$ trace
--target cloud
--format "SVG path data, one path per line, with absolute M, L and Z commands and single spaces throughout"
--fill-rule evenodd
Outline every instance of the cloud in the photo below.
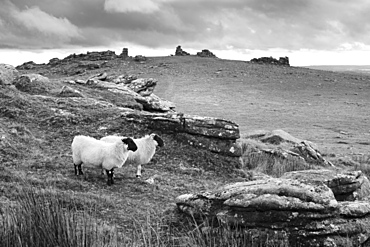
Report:
M 105 10 L 109 12 L 134 12 L 151 13 L 159 10 L 161 6 L 159 6 L 161 1 L 151 0 L 135 0 L 135 3 L 129 0 L 105 0 L 104 7 Z
M 232 47 L 236 50 L 265 50 L 272 49 L 299 50 L 303 49 L 326 50 L 342 50 L 345 44 L 348 49 L 359 49 L 358 44 L 370 45 L 370 6 L 367 0 L 327 0 L 323 1 L 311 0 L 151 0 L 135 0 L 134 2 L 126 0 L 72 0 L 54 1 L 52 5 L 49 0 L 11 0 L 6 0 L 5 9 L 0 2 L 0 43 L 4 45 L 14 45 L 14 47 L 25 47 L 28 43 L 32 43 L 32 48 L 41 46 L 50 47 L 73 45 L 85 47 L 102 46 L 110 47 L 118 43 L 129 43 L 154 48 L 167 48 L 182 45 L 184 49 L 228 49 Z
M 3 46 L 25 48 L 29 48 L 33 47 L 38 48 L 49 48 L 62 46 L 67 44 L 74 39 L 81 39 L 82 37 L 78 28 L 65 18 L 57 18 L 41 10 L 38 6 L 28 7 L 22 10 L 20 9 L 9 1 L 5 1 L 0 8 L 1 21 L 0 30 L 0 40 Z

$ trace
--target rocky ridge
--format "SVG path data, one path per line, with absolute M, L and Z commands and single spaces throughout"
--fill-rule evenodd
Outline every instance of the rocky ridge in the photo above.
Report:
M 158 81 L 152 78 L 140 78 L 134 75 L 124 75 L 112 76 L 104 72 L 90 77 L 86 80 L 76 79 L 69 79 L 64 82 L 71 86 L 65 86 L 60 90 L 59 95 L 65 97 L 84 98 L 85 96 L 77 90 L 73 89 L 74 84 L 84 85 L 90 87 L 95 87 L 104 89 L 117 94 L 132 98 L 141 106 L 137 112 L 132 109 L 122 109 L 122 116 L 147 125 L 150 128 L 164 132 L 174 134 L 175 137 L 187 144 L 208 150 L 212 152 L 234 157 L 238 157 L 242 154 L 239 147 L 235 141 L 240 137 L 239 130 L 239 126 L 231 121 L 216 118 L 196 116 L 176 112 L 175 105 L 171 102 L 162 99 L 153 93 Z M 48 87 L 50 84 L 48 78 L 37 74 L 25 74 L 16 79 L 12 82 L 19 90 L 34 94 L 45 93 L 49 91 Z M 114 58 L 114 52 L 108 51 L 106 52 L 90 52 L 78 55 L 73 54 L 62 60 L 53 59 L 48 63 L 58 67 L 58 63 L 73 62 L 70 60 L 97 61 Z M 26 63 L 18 68 L 25 69 L 32 63 Z

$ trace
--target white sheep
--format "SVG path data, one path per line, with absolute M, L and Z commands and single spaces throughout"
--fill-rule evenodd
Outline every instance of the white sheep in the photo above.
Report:
M 156 134 L 153 133 L 138 139 L 133 139 L 133 140 L 137 146 L 137 151 L 130 151 L 127 159 L 124 165 L 128 164 L 132 164 L 137 165 L 137 170 L 136 177 L 140 178 L 141 176 L 142 165 L 149 163 L 155 153 L 157 146 L 161 147 L 165 146 L 163 140 Z M 108 142 L 112 143 L 124 137 L 118 136 L 107 136 L 100 139 L 102 141 Z
M 108 177 L 108 185 L 114 184 L 113 176 L 115 168 L 121 168 L 125 162 L 128 157 L 130 151 L 136 151 L 137 147 L 133 139 L 129 138 L 120 138 L 113 142 L 109 143 L 102 141 L 96 139 L 91 137 L 79 135 L 80 136 L 75 136 L 71 145 L 72 151 L 73 162 L 75 167 L 75 175 L 83 175 L 81 165 L 100 168 L 105 170 Z

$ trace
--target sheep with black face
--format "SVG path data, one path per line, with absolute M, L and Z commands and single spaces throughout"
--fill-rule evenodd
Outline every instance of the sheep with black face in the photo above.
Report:
M 141 177 L 142 166 L 150 162 L 155 153 L 157 146 L 162 147 L 164 146 L 164 142 L 161 137 L 154 133 L 140 138 L 133 140 L 137 146 L 137 151 L 129 151 L 128 157 L 124 165 L 128 164 L 132 164 L 137 165 L 137 170 L 136 177 Z M 107 136 L 100 139 L 102 141 L 112 143 L 124 137 L 118 136 Z
M 91 137 L 79 135 L 80 136 L 75 136 L 71 145 L 73 162 L 75 167 L 75 175 L 83 175 L 83 173 L 81 165 L 97 168 L 104 169 L 108 177 L 107 185 L 110 185 L 114 183 L 113 175 L 115 168 L 121 168 L 127 160 L 130 151 L 137 151 L 137 146 L 132 138 L 125 137 L 117 139 L 113 142 L 108 143 Z

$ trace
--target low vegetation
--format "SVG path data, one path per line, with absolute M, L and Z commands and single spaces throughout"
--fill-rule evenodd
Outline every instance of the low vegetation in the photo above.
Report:
M 119 109 L 84 98 L 80 99 L 55 97 L 57 90 L 45 95 L 32 95 L 7 87 L 0 87 L 0 246 L 190 246 L 247 246 L 251 244 L 255 246 L 288 246 L 284 239 L 266 234 L 261 242 L 256 243 L 254 236 L 262 232 L 246 232 L 242 229 L 231 229 L 217 222 L 216 226 L 200 225 L 192 219 L 179 215 L 175 208 L 174 198 L 182 194 L 212 189 L 230 182 L 249 180 L 247 173 L 250 169 L 279 178 L 284 172 L 313 168 L 301 160 L 277 158 L 267 153 L 256 152 L 249 146 L 244 146 L 242 173 L 227 158 L 188 146 L 176 140 L 173 135 L 158 132 L 164 140 L 166 147 L 158 149 L 150 164 L 144 167 L 143 180 L 135 179 L 136 167 L 132 166 L 125 167 L 116 172 L 115 185 L 107 187 L 105 178 L 99 171 L 87 170 L 85 176 L 78 177 L 74 175 L 70 146 L 74 135 L 80 134 L 100 138 L 106 135 L 118 134 L 128 136 L 139 137 L 152 132 L 148 127 L 121 117 Z M 137 103 L 129 99 L 104 90 L 75 85 L 85 96 L 136 110 L 140 108 Z M 59 89 L 64 85 L 59 75 L 46 75 L 52 79 L 52 88 Z M 366 162 L 359 162 L 360 168 L 370 174 Z M 143 182 L 149 178 L 154 178 L 154 185 Z

